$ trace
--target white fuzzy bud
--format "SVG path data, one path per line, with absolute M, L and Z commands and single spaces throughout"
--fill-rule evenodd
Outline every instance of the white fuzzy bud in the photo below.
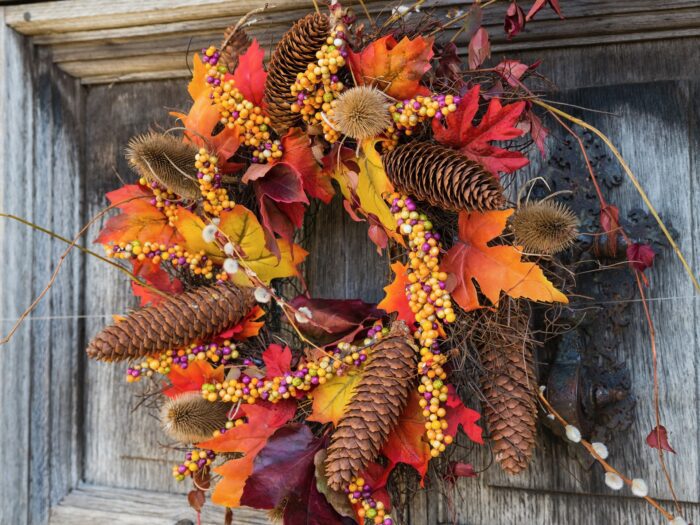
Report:
M 271 294 L 267 289 L 262 287 L 257 287 L 254 292 L 254 296 L 257 302 L 262 303 L 268 303 L 271 298 Z
M 539 388 L 539 392 L 543 395 L 546 390 L 546 385 L 540 385 Z
M 595 452 L 600 458 L 604 460 L 608 458 L 609 454 L 609 452 L 607 446 L 601 442 L 592 442 L 591 445 Z
M 688 525 L 686 521 L 681 517 L 676 517 L 668 523 L 671 525 Z
M 232 256 L 234 253 L 234 247 L 232 243 L 231 242 L 227 242 L 224 246 L 224 253 L 228 256 Z
M 312 313 L 310 309 L 305 306 L 301 306 L 303 307 L 298 308 L 295 314 L 295 318 L 297 322 L 301 324 L 305 324 L 309 322 L 312 317 Z
M 211 221 L 212 223 L 218 226 L 219 225 L 221 220 L 220 217 L 215 217 L 211 219 Z
M 578 444 L 581 440 L 581 434 L 578 428 L 572 425 L 566 425 L 565 430 L 567 438 L 571 441 Z
M 620 490 L 624 486 L 624 482 L 622 478 L 617 474 L 613 472 L 606 472 L 605 477 L 605 483 L 610 489 L 615 490 Z
M 636 478 L 632 480 L 631 490 L 633 494 L 638 497 L 643 498 L 648 495 L 648 486 L 644 479 Z
M 209 224 L 203 228 L 202 233 L 203 240 L 208 243 L 214 242 L 216 232 L 218 231 L 218 227 L 214 224 Z
M 224 271 L 228 274 L 233 274 L 237 273 L 239 269 L 239 262 L 231 258 L 226 258 L 223 264 L 223 267 Z

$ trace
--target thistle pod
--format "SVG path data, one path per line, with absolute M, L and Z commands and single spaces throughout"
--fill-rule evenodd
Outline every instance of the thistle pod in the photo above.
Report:
M 187 392 L 172 398 L 168 398 L 161 409 L 161 424 L 166 433 L 175 440 L 182 443 L 195 443 L 211 439 L 214 432 L 225 427 L 228 413 L 231 408 L 231 404 L 222 402 L 211 402 L 206 399 L 198 392 Z
M 515 244 L 522 246 L 526 252 L 546 255 L 550 255 L 558 253 L 573 245 L 578 235 L 578 219 L 574 212 L 564 204 L 549 200 L 545 200 L 523 205 L 513 214 L 510 220 L 510 226 L 514 236 Z
M 377 136 L 390 127 L 392 122 L 389 111 L 389 102 L 386 95 L 375 87 L 359 86 L 347 90 L 337 99 L 333 110 L 333 121 L 338 131 L 351 138 L 359 141 Z

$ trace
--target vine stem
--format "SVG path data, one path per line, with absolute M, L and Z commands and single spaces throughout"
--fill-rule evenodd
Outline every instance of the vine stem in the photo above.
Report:
M 603 468 L 606 472 L 613 473 L 619 476 L 628 486 L 632 485 L 633 481 L 611 465 L 597 453 L 591 443 L 584 439 L 581 439 L 580 443 Z M 541 388 L 538 393 L 538 397 L 548 413 L 552 415 L 564 428 L 570 425 L 551 405 L 545 396 L 544 392 Z M 659 511 L 669 522 L 673 520 L 674 516 L 666 510 L 654 499 L 649 496 L 644 496 L 643 499 L 647 501 L 650 505 Z
M 533 99 L 532 102 L 548 111 L 565 119 L 592 132 L 602 140 L 616 158 L 657 223 L 682 264 L 686 272 L 690 278 L 696 290 L 700 293 L 700 285 L 692 269 L 686 260 L 672 236 L 653 205 L 645 191 L 625 160 L 609 138 L 598 129 L 590 124 L 538 99 Z

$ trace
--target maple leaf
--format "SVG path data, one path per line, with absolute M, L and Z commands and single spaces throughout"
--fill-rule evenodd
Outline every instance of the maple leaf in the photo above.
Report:
M 281 377 L 286 373 L 291 371 L 291 364 L 292 356 L 290 348 L 285 346 L 284 349 L 281 345 L 275 344 L 270 344 L 262 355 L 263 362 L 265 363 L 266 373 L 266 378 L 271 379 L 275 377 Z
M 296 408 L 295 402 L 287 400 L 273 405 L 261 402 L 245 407 L 247 423 L 233 428 L 211 440 L 198 444 L 199 447 L 220 452 L 234 452 L 244 454 L 243 457 L 230 460 L 218 467 L 214 468 L 214 472 L 222 476 L 222 480 L 217 484 L 212 495 L 212 502 L 229 507 L 238 507 L 240 503 L 246 481 L 253 471 L 255 457 L 264 448 L 267 441 L 275 432 L 279 428 L 288 422 L 294 415 Z
M 183 292 L 184 288 L 182 283 L 179 279 L 173 278 L 159 265 L 152 263 L 150 260 L 142 261 L 135 259 L 132 261 L 133 269 L 133 275 L 138 277 L 158 290 L 165 293 L 165 296 L 157 293 L 136 281 L 132 281 L 132 289 L 134 296 L 139 298 L 141 306 L 152 305 L 158 305 L 170 295 L 178 294 Z
M 263 107 L 264 92 L 264 88 L 267 75 L 263 67 L 264 52 L 261 48 L 257 40 L 254 39 L 244 54 L 240 56 L 235 72 L 233 74 L 234 85 L 241 93 L 245 99 L 260 107 Z
M 309 338 L 319 345 L 324 346 L 341 341 L 349 341 L 368 324 L 382 317 L 382 313 L 372 304 L 357 300 L 345 300 L 314 298 L 312 299 L 300 294 L 289 303 L 296 309 L 304 307 L 308 308 L 312 315 L 311 322 L 299 325 L 299 329 L 303 335 Z
M 448 423 L 448 427 L 445 433 L 455 438 L 460 425 L 468 438 L 472 441 L 479 444 L 483 444 L 482 429 L 475 423 L 481 417 L 479 413 L 465 406 L 455 391 L 453 385 L 448 385 L 448 398 L 445 405 L 448 407 L 446 418 Z
M 291 128 L 281 139 L 284 152 L 279 162 L 285 163 L 300 174 L 305 192 L 313 198 L 317 198 L 326 204 L 330 202 L 335 193 L 330 176 L 315 159 L 311 146 L 311 141 L 306 133 L 297 128 Z
M 351 371 L 341 376 L 334 376 L 314 389 L 312 411 L 311 415 L 307 417 L 307 420 L 322 423 L 332 423 L 337 426 L 338 422 L 345 413 L 348 404 L 352 398 L 355 388 L 362 376 L 358 371 Z
M 498 98 L 492 98 L 484 115 L 476 127 L 473 122 L 479 107 L 480 87 L 476 84 L 461 100 L 456 111 L 448 115 L 445 119 L 446 126 L 434 119 L 432 125 L 435 139 L 450 147 L 456 148 L 467 157 L 481 164 L 495 175 L 501 172 L 510 173 L 527 165 L 529 161 L 522 153 L 505 149 L 492 145 L 492 141 L 508 140 L 521 136 L 524 132 L 516 126 L 526 106 L 524 101 L 503 105 Z
M 168 217 L 150 202 L 154 197 L 151 191 L 139 185 L 126 185 L 105 195 L 111 204 L 121 210 L 120 214 L 108 219 L 104 227 L 94 242 L 103 244 L 138 241 L 142 243 L 149 242 L 168 245 L 175 244 L 183 240 L 175 229 L 169 225 Z
M 236 205 L 232 210 L 221 212 L 218 228 L 242 254 L 245 265 L 255 272 L 263 282 L 268 283 L 273 279 L 299 275 L 297 267 L 305 259 L 307 252 L 302 248 L 283 239 L 279 239 L 280 254 L 279 258 L 266 247 L 264 232 L 254 213 L 241 205 Z M 222 263 L 226 256 L 216 243 L 206 243 L 201 235 L 205 225 L 201 219 L 187 209 L 179 208 L 177 214 L 176 227 L 185 240 L 186 249 L 194 253 L 202 251 L 215 262 Z M 251 284 L 242 271 L 234 274 L 234 280 L 240 284 Z
M 374 85 L 391 97 L 398 99 L 409 99 L 419 94 L 428 95 L 429 91 L 425 87 L 420 85 L 420 81 L 425 73 L 430 69 L 430 61 L 433 56 L 433 38 L 425 38 L 419 36 L 412 40 L 405 36 L 399 43 L 392 35 L 387 35 L 372 42 L 359 53 L 350 52 L 347 60 L 358 85 Z
M 343 195 L 350 207 L 346 206 L 346 210 L 350 212 L 352 217 L 354 212 L 359 212 L 372 224 L 381 226 L 387 235 L 403 245 L 403 239 L 396 231 L 398 226 L 395 219 L 382 195 L 392 192 L 393 188 L 384 169 L 381 158 L 375 147 L 377 139 L 362 141 L 360 157 L 346 158 L 336 165 L 332 176 L 338 183 Z M 354 216 L 355 220 L 362 220 Z
M 394 281 L 384 288 L 385 294 L 385 298 L 376 306 L 390 313 L 395 312 L 398 314 L 396 319 L 405 321 L 410 326 L 415 325 L 415 315 L 410 308 L 408 299 L 406 295 L 406 287 L 408 283 L 407 270 L 407 266 L 399 262 L 391 263 L 391 268 L 395 275 Z
M 257 321 L 264 316 L 266 312 L 257 304 L 244 318 L 241 322 L 221 333 L 217 337 L 217 339 L 222 340 L 233 338 L 233 339 L 241 341 L 257 336 L 265 323 L 264 321 Z
M 654 259 L 656 254 L 653 249 L 649 244 L 635 243 L 630 243 L 626 249 L 626 256 L 633 268 L 641 272 L 653 266 Z
M 224 162 L 236 153 L 241 143 L 237 126 L 232 129 L 226 127 L 214 136 L 213 133 L 220 121 L 221 116 L 218 109 L 213 103 L 210 97 L 211 87 L 206 81 L 209 66 L 202 62 L 199 55 L 195 55 L 193 62 L 193 76 L 188 86 L 188 92 L 193 100 L 193 104 L 188 114 L 177 112 L 169 113 L 181 121 L 185 129 L 184 135 L 186 140 L 200 147 L 205 147 L 217 155 L 221 160 L 219 167 L 222 172 L 227 173 L 240 169 L 241 164 Z
M 675 450 L 670 446 L 668 439 L 667 429 L 662 425 L 654 427 L 647 437 L 646 440 L 647 445 L 653 448 L 665 450 L 670 452 L 676 454 Z
M 188 364 L 187 368 L 182 368 L 178 366 L 173 366 L 167 377 L 172 385 L 164 389 L 163 394 L 169 397 L 174 397 L 185 392 L 194 391 L 201 391 L 202 386 L 206 383 L 219 382 L 224 381 L 224 367 L 222 366 L 215 368 L 206 361 L 194 360 Z
M 452 297 L 464 310 L 471 311 L 480 307 L 478 296 L 473 280 L 477 280 L 481 291 L 494 305 L 498 304 L 501 291 L 514 298 L 524 297 L 535 301 L 568 303 L 567 297 L 553 286 L 536 263 L 521 262 L 521 249 L 511 246 L 488 246 L 487 243 L 500 235 L 505 227 L 507 219 L 514 211 L 510 209 L 501 211 L 475 212 L 461 212 L 459 216 L 459 240 L 447 253 L 443 261 L 444 271 L 452 274 L 457 281 L 451 291 Z
M 240 504 L 261 509 L 272 509 L 284 502 L 283 522 L 287 525 L 307 525 L 311 523 L 321 523 L 331 525 L 341 525 L 342 519 L 318 490 L 316 484 L 314 459 L 317 453 L 325 445 L 325 440 L 316 438 L 308 427 L 302 424 L 289 424 L 276 431 L 256 457 L 253 472 L 246 483 Z

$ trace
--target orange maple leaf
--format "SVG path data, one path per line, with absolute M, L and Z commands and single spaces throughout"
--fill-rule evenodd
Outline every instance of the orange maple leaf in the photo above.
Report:
M 102 244 L 138 241 L 142 243 L 149 242 L 169 245 L 177 243 L 183 240 L 175 228 L 169 225 L 167 216 L 151 203 L 153 196 L 152 192 L 140 185 L 127 185 L 117 190 L 107 193 L 107 197 L 111 204 L 120 209 L 122 213 L 109 219 L 100 233 L 95 242 Z
M 498 303 L 501 291 L 514 298 L 522 297 L 537 301 L 569 303 L 567 297 L 555 287 L 544 275 L 541 268 L 535 263 L 521 262 L 521 248 L 510 246 L 488 246 L 487 243 L 500 235 L 505 227 L 507 219 L 514 211 L 510 209 L 501 211 L 475 212 L 461 212 L 459 216 L 459 240 L 448 252 L 443 261 L 443 269 L 456 278 L 456 283 L 451 292 L 453 299 L 464 309 L 468 311 L 478 309 L 480 305 L 473 279 L 477 281 L 481 291 L 494 305 Z
M 405 321 L 410 326 L 415 323 L 415 314 L 411 311 L 406 293 L 406 287 L 408 284 L 407 267 L 400 262 L 391 263 L 391 268 L 395 275 L 394 281 L 384 288 L 385 296 L 377 307 L 384 310 L 389 313 L 394 312 L 398 313 L 397 319 Z
M 261 329 L 265 325 L 265 321 L 258 321 L 267 313 L 257 304 L 246 316 L 243 320 L 233 327 L 218 335 L 216 339 L 227 339 L 231 338 L 242 341 L 258 335 Z
M 430 68 L 430 61 L 433 56 L 433 38 L 424 38 L 420 36 L 412 40 L 405 36 L 399 43 L 391 34 L 374 41 L 359 53 L 349 52 L 349 64 L 358 85 L 374 85 L 390 96 L 399 99 L 409 99 L 419 94 L 427 95 L 430 91 L 419 83 L 422 77 Z
M 215 382 L 222 382 L 224 379 L 224 367 L 222 366 L 215 368 L 206 361 L 194 360 L 188 364 L 187 368 L 182 368 L 178 366 L 173 366 L 167 376 L 170 381 L 172 386 L 164 389 L 163 393 L 170 397 L 174 397 L 185 392 L 194 391 L 200 391 L 202 386 L 206 383 Z
M 348 373 L 342 376 L 335 376 L 316 388 L 313 395 L 312 413 L 306 420 L 322 423 L 332 422 L 335 426 L 345 413 L 348 404 L 354 393 L 354 388 L 362 377 L 360 373 Z
M 196 445 L 201 448 L 213 450 L 217 452 L 228 452 L 243 453 L 243 457 L 231 460 L 213 470 L 224 478 L 216 486 L 212 495 L 212 501 L 217 504 L 232 507 L 239 506 L 246 480 L 253 472 L 255 457 L 264 447 L 272 434 L 291 419 L 294 415 L 296 408 L 296 403 L 289 400 L 274 405 L 266 403 L 245 406 L 244 410 L 248 421 L 244 424 L 233 428 L 215 438 Z

